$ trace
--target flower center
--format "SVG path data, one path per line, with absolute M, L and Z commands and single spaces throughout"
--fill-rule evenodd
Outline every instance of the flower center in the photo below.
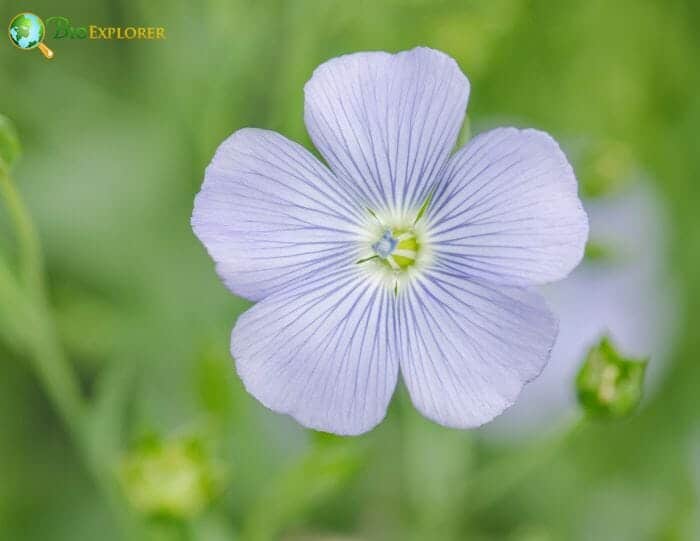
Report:
M 402 229 L 385 229 L 382 235 L 376 242 L 372 244 L 372 249 L 382 262 L 394 271 L 404 270 L 410 266 L 414 265 L 419 251 L 419 245 L 415 233 L 412 228 L 404 228 Z
M 379 280 L 397 295 L 412 281 L 422 274 L 432 262 L 434 257 L 430 235 L 426 221 L 422 219 L 432 200 L 434 190 L 429 193 L 421 206 L 415 213 L 386 211 L 376 212 L 367 207 L 368 217 L 360 240 L 359 253 L 360 257 L 355 263 L 363 265 L 369 276 Z

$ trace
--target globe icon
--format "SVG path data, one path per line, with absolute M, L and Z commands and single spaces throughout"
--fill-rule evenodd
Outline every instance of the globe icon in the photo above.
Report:
M 13 18 L 10 23 L 9 30 L 9 34 L 12 41 L 16 46 L 22 49 L 34 49 L 43 40 L 45 31 L 44 23 L 39 17 L 31 13 L 21 13 Z
M 45 25 L 41 18 L 32 13 L 25 12 L 17 15 L 10 21 L 8 32 L 10 39 L 15 46 L 24 50 L 30 50 L 38 47 L 47 58 L 53 58 L 53 52 L 42 43 L 45 35 Z

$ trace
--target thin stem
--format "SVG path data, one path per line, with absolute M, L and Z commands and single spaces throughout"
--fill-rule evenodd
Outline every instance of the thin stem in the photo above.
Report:
M 0 271 L 0 285 L 3 289 L 2 297 L 6 299 L 5 308 L 14 307 L 14 314 L 8 314 L 7 320 L 17 319 L 15 326 L 20 335 L 27 334 L 23 341 L 33 365 L 47 392 L 62 418 L 74 437 L 81 438 L 80 424 L 83 417 L 84 405 L 77 379 L 69 363 L 64 357 L 56 336 L 45 295 L 43 275 L 43 263 L 39 239 L 30 216 L 4 164 L 0 163 L 0 189 L 12 220 L 17 237 L 20 256 L 21 276 L 24 280 L 24 288 L 17 284 L 9 269 L 3 265 Z
M 56 337 L 52 322 L 42 318 L 39 324 L 42 328 L 32 346 L 33 352 L 32 356 L 36 371 L 42 381 L 47 392 L 56 406 L 64 422 L 68 427 L 75 438 L 82 440 L 82 423 L 85 411 L 85 402 L 80 389 L 76 375 L 64 355 Z
M 45 287 L 43 258 L 40 240 L 31 217 L 4 164 L 0 160 L 0 193 L 8 209 L 16 234 L 20 259 L 21 283 L 15 277 L 5 262 L 0 258 L 0 330 L 8 342 L 17 344 L 27 355 L 35 372 L 68 432 L 89 473 L 114 513 L 120 528 L 125 535 L 136 530 L 138 526 L 117 495 L 104 460 L 91 443 L 89 436 L 89 406 L 81 391 L 78 377 L 66 356 L 57 333 Z
M 580 431 L 585 424 L 585 417 L 581 416 L 578 420 L 572 423 L 567 429 L 556 435 L 549 441 L 534 444 L 532 449 L 520 450 L 515 457 L 511 456 L 499 459 L 479 470 L 469 484 L 469 492 L 475 495 L 469 506 L 469 513 L 474 515 L 496 503 L 524 481 L 539 468 L 544 466 L 552 460 L 570 442 L 572 437 Z
M 43 260 L 39 238 L 30 215 L 19 194 L 4 164 L 0 160 L 0 192 L 5 200 L 17 237 L 20 256 L 21 275 L 24 279 L 28 291 L 32 291 L 39 298 L 44 298 L 45 294 L 43 275 Z
M 3 300 L 0 310 L 0 319 L 7 334 L 7 339 L 18 343 L 19 347 L 26 353 L 47 394 L 54 405 L 73 438 L 82 442 L 82 422 L 85 406 L 76 377 L 67 361 L 63 355 L 50 322 L 42 313 L 41 304 L 29 300 L 24 290 L 16 280 L 4 262 L 0 261 L 0 296 Z

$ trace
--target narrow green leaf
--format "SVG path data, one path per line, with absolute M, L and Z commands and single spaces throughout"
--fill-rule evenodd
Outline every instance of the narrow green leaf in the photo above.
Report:
M 116 362 L 106 367 L 100 375 L 97 385 L 95 397 L 86 413 L 84 423 L 85 437 L 93 455 L 98 458 L 102 466 L 108 466 L 116 461 L 122 448 L 126 426 L 127 414 L 135 377 L 136 365 L 131 362 Z
M 313 439 L 313 445 L 306 454 L 297 461 L 291 464 L 287 470 L 276 476 L 264 490 L 248 514 L 242 537 L 251 541 L 259 541 L 275 539 L 291 525 L 297 523 L 316 506 L 334 496 L 355 475 L 365 460 L 363 447 L 356 441 L 329 435 L 319 435 Z
M 7 169 L 11 168 L 21 154 L 21 147 L 17 133 L 13 123 L 6 117 L 0 114 L 0 161 L 4 164 Z

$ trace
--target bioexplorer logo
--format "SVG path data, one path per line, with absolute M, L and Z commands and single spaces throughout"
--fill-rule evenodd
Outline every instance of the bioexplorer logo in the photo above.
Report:
M 8 29 L 8 33 L 10 40 L 14 46 L 22 50 L 31 50 L 38 48 L 47 59 L 52 59 L 54 55 L 53 51 L 46 46 L 43 42 L 46 32 L 46 28 L 42 19 L 33 13 L 25 12 L 17 15 L 11 19 Z
M 55 53 L 47 46 L 43 42 L 47 34 L 51 39 L 106 40 L 166 40 L 166 31 L 164 27 L 138 26 L 119 27 L 109 26 L 91 25 L 73 27 L 69 18 L 62 16 L 54 16 L 47 18 L 45 22 L 39 17 L 33 13 L 25 12 L 17 15 L 11 19 L 8 31 L 9 38 L 13 45 L 22 50 L 30 50 L 38 48 L 47 59 L 52 59 Z

